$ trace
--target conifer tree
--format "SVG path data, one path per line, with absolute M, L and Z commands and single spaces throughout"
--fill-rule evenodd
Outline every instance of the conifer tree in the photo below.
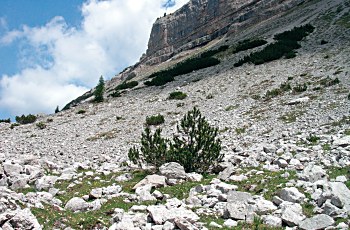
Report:
M 101 76 L 99 80 L 99 82 L 95 89 L 94 93 L 95 99 L 94 101 L 98 103 L 104 101 L 104 97 L 103 96 L 105 83 L 104 82 L 103 76 Z

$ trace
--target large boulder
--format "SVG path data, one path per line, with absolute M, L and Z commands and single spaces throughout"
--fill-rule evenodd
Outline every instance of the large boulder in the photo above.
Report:
M 324 214 L 318 214 L 320 215 L 316 215 L 310 218 L 308 218 L 304 220 L 299 224 L 299 228 L 305 230 L 313 230 L 324 229 L 334 224 L 334 220 L 329 216 Z
M 330 182 L 330 188 L 333 196 L 332 198 L 333 204 L 336 204 L 341 203 L 344 209 L 349 213 L 350 213 L 350 191 L 343 182 Z
M 133 187 L 133 189 L 137 189 L 138 187 L 142 187 L 146 185 L 150 184 L 154 187 L 159 188 L 157 187 L 162 187 L 166 186 L 166 178 L 165 176 L 161 176 L 154 174 L 153 175 L 149 175 L 147 176 Z
M 303 211 L 301 205 L 297 203 L 285 202 L 284 202 L 280 205 L 281 209 L 281 215 L 282 221 L 290 227 L 297 226 L 301 223 L 301 221 L 305 219 L 305 214 L 304 216 Z
M 20 165 L 16 163 L 12 163 L 11 161 L 7 161 L 3 163 L 3 169 L 6 175 L 10 177 L 13 176 L 15 176 L 19 174 L 23 171 L 23 167 Z
M 236 220 L 246 220 L 247 216 L 251 214 L 253 211 L 253 206 L 252 206 L 248 204 L 248 200 L 252 199 L 252 197 L 249 193 L 243 192 L 231 191 L 228 193 L 227 200 L 227 204 L 225 210 L 225 217 L 230 218 Z
M 54 187 L 54 185 L 56 182 L 58 178 L 57 176 L 43 176 L 43 177 L 37 180 L 35 184 L 36 189 L 39 191 L 48 189 Z
M 311 182 L 315 182 L 319 180 L 322 180 L 327 179 L 327 175 L 326 171 L 319 166 L 315 165 L 312 163 L 310 163 L 310 164 L 306 166 L 299 176 L 300 179 Z
M 304 201 L 305 197 L 305 195 L 304 194 L 299 192 L 297 188 L 293 187 L 289 187 L 291 188 L 284 188 L 280 191 L 279 196 L 283 200 L 295 203 L 302 203 Z
M 65 209 L 68 209 L 74 212 L 78 212 L 81 211 L 81 212 L 86 211 L 90 208 L 90 205 L 85 201 L 81 198 L 77 197 L 74 197 L 67 202 L 65 206 Z
M 8 221 L 9 226 L 13 227 L 10 229 L 30 229 L 41 230 L 42 228 L 38 222 L 36 218 L 31 212 L 29 208 L 25 208 L 27 209 L 20 210 L 16 210 L 16 212 L 14 216 L 10 219 Z
M 180 218 L 186 219 L 188 222 L 193 223 L 197 222 L 199 219 L 198 215 L 192 211 L 187 209 L 183 207 L 180 207 L 168 209 L 163 205 L 150 205 L 152 206 L 148 206 L 147 210 L 155 224 L 163 224 L 167 221 L 174 223 L 175 219 Z
M 174 162 L 169 162 L 171 163 L 166 163 L 162 165 L 159 169 L 160 175 L 162 175 L 166 177 L 168 179 L 185 179 L 187 178 L 186 173 L 183 166 L 178 163 Z

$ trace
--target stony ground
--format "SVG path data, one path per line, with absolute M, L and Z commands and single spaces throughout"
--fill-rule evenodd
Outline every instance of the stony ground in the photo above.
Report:
M 302 42 L 296 58 L 280 60 L 258 66 L 250 65 L 234 68 L 233 64 L 250 50 L 238 55 L 230 55 L 230 50 L 217 56 L 222 60 L 220 65 L 177 77 L 175 81 L 161 87 L 145 87 L 141 85 L 117 98 L 110 98 L 101 104 L 84 103 L 72 109 L 53 115 L 41 116 L 35 124 L 16 126 L 11 128 L 11 124 L 0 123 L 0 229 L 206 229 L 228 228 L 247 229 L 349 229 L 350 195 L 350 37 L 349 1 L 330 1 L 328 7 L 316 8 L 318 13 L 303 16 L 303 22 L 311 22 L 317 29 Z M 181 166 L 174 164 L 166 165 L 157 175 L 149 171 L 135 171 L 135 166 L 128 161 L 127 154 L 129 148 L 138 143 L 145 124 L 146 117 L 158 114 L 164 115 L 163 134 L 170 137 L 176 129 L 176 124 L 188 110 L 198 107 L 212 125 L 219 127 L 225 157 L 218 174 L 201 175 L 184 173 Z M 189 95 L 183 100 L 167 100 L 172 91 L 181 91 Z M 268 96 L 266 92 L 281 88 L 281 84 L 289 84 L 292 88 L 277 95 Z M 276 22 L 276 28 L 270 28 L 263 36 L 273 36 L 272 31 L 284 31 Z M 293 88 L 305 84 L 308 88 L 302 92 L 296 92 Z M 40 122 L 47 126 L 43 129 L 38 128 Z M 321 46 L 321 39 L 329 42 Z M 337 79 L 337 83 L 325 84 Z M 314 1 L 318 4 L 326 1 Z

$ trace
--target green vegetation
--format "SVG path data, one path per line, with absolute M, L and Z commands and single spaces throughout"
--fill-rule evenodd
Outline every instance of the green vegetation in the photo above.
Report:
M 60 112 L 59 107 L 58 105 L 55 110 L 55 114 L 56 113 Z
M 220 47 L 219 48 L 214 50 L 209 50 L 204 52 L 199 56 L 202 58 L 208 58 L 213 56 L 221 52 L 222 52 L 226 51 L 229 47 L 228 45 L 224 45 Z
M 337 22 L 336 23 L 341 26 L 345 27 L 346 28 L 350 28 L 350 11 L 349 11 L 345 13 L 337 20 Z
M 84 110 L 80 110 L 76 113 L 79 114 L 85 114 L 87 112 Z
M 94 101 L 95 102 L 99 103 L 104 101 L 104 97 L 103 96 L 105 85 L 103 77 L 101 76 L 99 79 L 98 85 L 96 87 L 94 93 L 95 98 Z
M 299 84 L 294 87 L 293 88 L 293 92 L 295 93 L 299 93 L 303 92 L 307 90 L 307 84 L 305 83 L 303 84 Z
M 0 123 L 11 123 L 11 122 L 10 118 L 6 119 L 0 119 Z
M 291 85 L 288 83 L 282 83 L 279 88 L 272 89 L 271 91 L 269 90 L 266 92 L 265 97 L 265 98 L 270 99 L 283 94 L 283 93 L 288 91 L 291 90 Z
M 40 122 L 35 125 L 40 129 L 44 129 L 48 126 L 43 122 Z
M 238 108 L 239 107 L 238 103 L 237 105 L 231 105 L 226 107 L 225 110 L 226 111 L 230 111 Z
M 35 115 L 29 114 L 30 115 L 25 116 L 27 115 L 17 116 L 15 118 L 16 122 L 20 124 L 25 124 L 34 123 L 36 121 L 37 117 Z
M 238 135 L 242 134 L 246 132 L 246 128 L 242 127 L 244 128 L 236 128 L 235 131 L 237 135 Z
M 248 39 L 240 42 L 238 44 L 235 48 L 234 53 L 239 53 L 237 52 L 243 51 L 254 48 L 267 44 L 267 41 L 260 39 L 252 40 Z
M 130 89 L 135 87 L 139 84 L 138 83 L 137 81 L 131 81 L 129 82 L 124 82 L 119 85 L 115 88 L 115 90 L 119 90 Z
M 121 93 L 118 91 L 117 91 L 113 92 L 113 93 L 108 96 L 110 96 L 115 98 L 116 97 L 121 97 Z
M 169 69 L 157 72 L 148 77 L 153 79 L 145 82 L 145 85 L 150 86 L 158 86 L 165 85 L 165 84 L 174 80 L 174 77 L 192 72 L 193 71 L 213 66 L 219 64 L 220 62 L 219 60 L 212 57 L 194 57 L 196 58 L 191 58 L 177 64 L 173 67 Z
M 176 91 L 171 93 L 170 94 L 168 98 L 168 99 L 173 100 L 182 100 L 186 98 L 187 96 L 187 94 L 180 91 Z
M 77 98 L 73 100 L 66 105 L 65 106 L 62 110 L 65 111 L 63 110 L 67 110 L 85 100 L 88 98 L 91 98 L 89 97 L 93 96 L 93 92 L 92 94 L 90 91 L 85 93 L 81 96 L 80 96 Z
M 307 138 L 306 138 L 308 142 L 309 142 L 313 145 L 317 144 L 320 139 L 318 136 L 310 134 Z
M 329 77 L 327 77 L 323 79 L 319 82 L 320 84 L 321 85 L 325 87 L 329 87 L 340 83 L 340 80 L 338 78 L 332 79 Z
M 221 141 L 217 138 L 218 130 L 219 129 L 211 127 L 195 106 L 194 108 L 185 115 L 177 126 L 177 135 L 174 136 L 172 141 L 161 137 L 161 129 L 158 129 L 152 134 L 149 128 L 146 128 L 141 137 L 141 152 L 133 146 L 129 151 L 128 156 L 131 161 L 136 164 L 142 165 L 142 163 L 147 163 L 153 165 L 158 169 L 159 166 L 167 162 L 177 162 L 183 166 L 186 172 L 198 172 L 203 173 L 208 171 L 212 167 L 222 160 L 224 154 L 220 154 L 221 148 Z
M 350 190 L 350 179 L 349 181 L 350 175 L 350 166 L 346 166 L 342 167 L 332 167 L 328 168 L 327 173 L 328 174 L 330 179 L 334 179 L 338 176 L 346 176 L 347 180 L 348 179 L 345 183 L 345 184 Z
M 273 195 L 277 195 L 278 191 L 276 188 L 281 187 L 279 186 L 285 187 L 285 184 L 290 180 L 296 178 L 296 172 L 294 171 L 283 170 L 275 172 L 271 171 L 263 170 L 264 174 L 255 175 L 245 180 L 238 182 L 231 182 L 238 186 L 238 191 L 245 191 L 251 193 L 255 195 L 263 195 L 266 200 L 272 200 Z M 246 173 L 250 169 L 244 169 L 239 173 L 247 175 Z M 283 177 L 280 175 L 287 173 L 288 171 L 289 176 Z M 256 170 L 255 168 L 251 170 Z
M 10 127 L 10 129 L 14 129 L 16 127 L 21 125 L 17 123 L 12 123 Z
M 325 151 L 330 151 L 331 149 L 331 145 L 327 143 L 322 145 L 322 149 Z
M 346 135 L 350 135 L 350 129 L 346 129 L 344 133 Z
M 266 46 L 263 50 L 253 53 L 245 57 L 233 65 L 236 67 L 238 67 L 246 63 L 250 62 L 256 65 L 262 64 L 268 62 L 279 59 L 283 57 L 290 58 L 295 57 L 295 50 L 301 47 L 298 41 L 300 41 L 310 33 L 313 32 L 314 28 L 312 25 L 308 24 L 303 26 L 298 27 L 294 27 L 292 30 L 281 33 L 274 36 L 275 42 Z
M 75 229 L 99 229 L 110 226 L 110 218 L 111 220 L 115 208 L 121 208 L 126 211 L 136 204 L 154 204 L 152 203 L 134 203 L 136 202 L 128 203 L 124 202 L 124 197 L 118 197 L 107 200 L 102 206 L 101 209 L 87 212 L 79 212 L 75 213 L 68 210 L 58 210 L 52 206 L 46 205 L 44 209 L 36 208 L 32 208 L 31 210 L 45 230 L 54 229 L 58 223 L 63 224 Z M 88 195 L 92 189 L 114 185 L 115 183 L 114 177 L 120 175 L 120 173 L 112 173 L 108 175 L 101 174 L 90 176 L 84 176 L 82 179 L 80 184 L 76 184 L 71 187 L 67 187 L 73 181 L 58 181 L 54 187 L 68 192 L 57 195 L 58 199 L 62 200 L 64 206 L 71 198 L 79 196 Z M 146 171 L 133 171 L 133 178 L 129 181 L 118 183 L 123 187 L 123 191 L 132 192 L 132 187 L 145 177 L 149 173 Z M 98 180 L 94 179 L 97 176 L 101 178 Z
M 146 125 L 151 126 L 149 125 L 154 125 L 154 126 L 162 124 L 165 122 L 164 116 L 160 114 L 156 115 L 155 115 L 148 117 L 146 117 Z

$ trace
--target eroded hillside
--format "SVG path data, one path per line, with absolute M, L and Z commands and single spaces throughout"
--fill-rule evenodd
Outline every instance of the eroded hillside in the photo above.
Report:
M 215 229 L 219 227 L 245 229 L 259 229 L 266 227 L 277 229 L 289 227 L 304 229 L 348 229 L 350 206 L 349 174 L 350 156 L 350 1 L 306 1 L 284 14 L 253 25 L 239 34 L 227 34 L 206 45 L 177 55 L 165 63 L 154 66 L 133 66 L 127 73 L 107 82 L 106 101 L 98 104 L 87 101 L 53 115 L 42 116 L 33 124 L 14 126 L 10 124 L 0 123 L 0 187 L 0 225 L 2 229 L 70 229 L 177 229 Z M 150 172 L 146 171 L 132 171 L 138 166 L 131 164 L 127 156 L 129 148 L 139 144 L 141 134 L 145 126 L 146 117 L 159 114 L 164 116 L 165 122 L 159 126 L 165 136 L 171 138 L 176 129 L 176 125 L 187 111 L 191 110 L 196 105 L 212 126 L 218 127 L 224 155 L 220 173 L 207 175 L 187 174 L 177 165 L 169 165 L 167 169 L 177 171 L 172 178 L 164 171 L 153 177 L 135 190 L 131 189 Z M 257 65 L 248 62 L 236 68 L 234 64 L 251 53 L 259 52 L 274 41 L 275 35 L 305 24 L 311 24 L 315 29 L 302 39 L 294 57 L 289 59 L 283 58 Z M 205 51 L 218 49 L 224 46 L 228 47 L 212 55 L 221 63 L 178 76 L 163 86 L 148 86 L 144 84 L 152 73 L 169 68 L 189 57 L 196 57 Z M 119 90 L 120 97 L 109 97 L 122 82 L 121 77 L 131 73 L 135 73 L 129 81 L 138 81 L 137 87 Z M 264 39 L 267 44 L 238 52 L 237 47 L 246 39 Z M 188 96 L 181 100 L 170 100 L 169 95 L 175 91 L 184 92 Z

